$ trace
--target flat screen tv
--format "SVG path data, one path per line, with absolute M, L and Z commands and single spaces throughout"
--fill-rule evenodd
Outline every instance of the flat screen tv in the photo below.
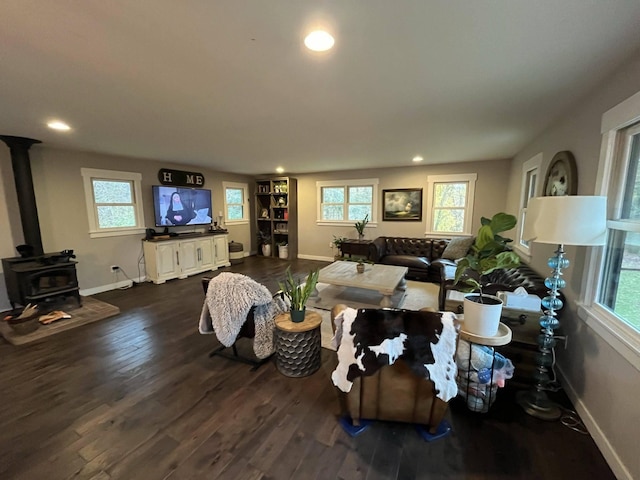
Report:
M 161 227 L 191 225 L 208 225 L 212 223 L 212 214 L 211 191 L 206 189 L 197 189 L 180 187 L 162 186 L 157 185 L 152 187 L 155 219 L 155 227 Z

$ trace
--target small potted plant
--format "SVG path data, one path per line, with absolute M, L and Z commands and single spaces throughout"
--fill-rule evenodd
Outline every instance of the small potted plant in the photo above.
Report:
M 337 248 L 338 252 L 334 255 L 334 260 L 338 260 L 342 257 L 342 253 L 341 246 L 343 242 L 347 240 L 347 238 L 345 237 L 338 237 L 334 235 L 333 238 L 332 242 L 333 246 Z
M 262 230 L 258 230 L 258 242 L 261 247 L 262 254 L 265 256 L 271 256 L 271 236 L 269 232 Z
M 298 323 L 304 321 L 306 307 L 306 303 L 311 295 L 314 291 L 319 278 L 319 270 L 317 269 L 310 271 L 304 283 L 304 284 L 294 278 L 291 272 L 290 265 L 285 272 L 285 278 L 284 282 L 279 282 L 279 288 L 290 301 L 290 313 L 292 322 Z
M 520 259 L 516 253 L 510 250 L 508 244 L 513 240 L 498 235 L 515 227 L 517 221 L 515 216 L 501 212 L 496 214 L 490 219 L 484 217 L 480 218 L 482 224 L 467 256 L 458 260 L 455 275 L 455 284 L 464 283 L 467 287 L 460 290 L 472 293 L 464 297 L 465 330 L 476 335 L 487 336 L 493 336 L 497 333 L 502 309 L 502 301 L 497 297 L 483 293 L 483 277 L 497 269 L 513 268 L 520 264 Z
M 278 251 L 278 255 L 280 259 L 288 259 L 288 243 L 285 241 L 279 241 L 278 243 L 277 241 Z
M 364 236 L 364 230 L 366 226 L 369 222 L 368 218 L 368 214 L 367 214 L 362 221 L 359 221 L 355 223 L 355 227 L 358 233 L 358 238 L 359 240 L 363 240 Z
M 339 259 L 343 261 L 355 262 L 356 264 L 356 269 L 357 273 L 364 273 L 365 269 L 365 264 L 372 264 L 376 263 L 363 257 L 340 257 Z

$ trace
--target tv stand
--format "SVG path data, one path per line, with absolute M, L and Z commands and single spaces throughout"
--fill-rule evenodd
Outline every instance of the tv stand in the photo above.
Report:
M 191 275 L 209 271 L 214 271 L 221 267 L 230 266 L 228 247 L 228 234 L 222 234 L 215 235 L 204 233 L 187 233 L 178 235 L 173 237 L 163 238 L 168 236 L 156 237 L 151 240 L 143 240 L 144 255 L 147 268 L 147 280 L 157 284 L 162 284 L 168 280 L 177 278 L 184 279 Z

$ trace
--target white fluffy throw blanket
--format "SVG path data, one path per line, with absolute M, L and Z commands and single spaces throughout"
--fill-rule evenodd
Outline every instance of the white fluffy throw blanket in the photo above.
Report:
M 274 353 L 274 340 L 273 335 L 275 327 L 274 318 L 277 314 L 286 311 L 286 305 L 278 296 L 275 300 L 265 286 L 242 274 L 224 272 L 211 279 L 209 284 L 199 323 L 199 331 L 202 335 L 215 333 L 219 341 L 224 345 L 228 347 L 234 343 L 241 328 L 244 323 L 251 308 L 256 307 L 254 311 L 255 336 L 253 346 L 255 355 L 261 359 Z

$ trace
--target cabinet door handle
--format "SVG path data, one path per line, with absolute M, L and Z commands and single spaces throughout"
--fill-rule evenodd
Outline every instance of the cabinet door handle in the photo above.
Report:
M 179 253 L 180 252 L 176 251 L 176 261 L 178 266 L 180 264 L 179 259 Z
M 218 244 L 214 245 L 214 256 L 217 260 L 218 256 L 217 249 L 217 245 Z
M 201 248 L 198 248 L 197 251 L 197 260 L 200 261 L 202 260 L 201 253 Z

